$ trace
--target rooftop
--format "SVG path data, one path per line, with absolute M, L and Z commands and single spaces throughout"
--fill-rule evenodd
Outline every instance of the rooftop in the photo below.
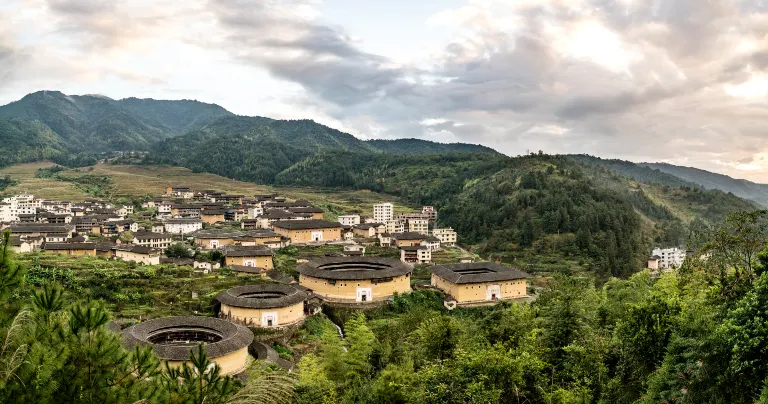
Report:
M 248 246 L 228 245 L 224 247 L 224 255 L 227 257 L 241 257 L 264 256 L 272 256 L 273 254 L 272 250 L 267 247 L 258 245 L 256 246 Z
M 44 243 L 41 247 L 45 250 L 95 250 L 97 244 L 93 243 Z
M 432 273 L 439 277 L 456 284 L 481 283 L 522 279 L 531 278 L 532 276 L 516 268 L 494 263 L 486 262 L 480 262 L 478 263 L 467 263 L 457 264 L 437 265 L 431 268 Z
M 311 229 L 326 228 L 337 228 L 341 229 L 341 224 L 337 222 L 333 222 L 317 219 L 319 220 L 301 220 L 279 221 L 273 223 L 273 227 L 286 229 L 291 230 Z
M 241 231 L 236 230 L 220 229 L 202 229 L 190 234 L 193 237 L 199 239 L 213 239 L 226 238 L 241 237 L 245 235 L 245 233 Z
M 229 289 L 221 293 L 217 296 L 217 300 L 224 304 L 234 307 L 251 308 L 257 309 L 287 307 L 307 300 L 307 294 L 293 286 L 280 284 L 257 284 L 253 285 L 240 286 Z
M 301 265 L 296 269 L 300 274 L 316 278 L 342 280 L 351 280 L 374 279 L 389 278 L 408 274 L 412 271 L 411 267 L 403 263 L 398 259 L 375 257 L 326 257 L 316 259 Z
M 150 345 L 160 359 L 180 361 L 189 359 L 191 350 L 195 349 L 199 343 L 203 343 L 210 358 L 220 357 L 247 347 L 254 339 L 253 334 L 248 328 L 218 318 L 195 316 L 183 316 L 154 319 L 146 321 L 133 326 L 123 331 L 123 342 L 130 350 L 137 345 Z

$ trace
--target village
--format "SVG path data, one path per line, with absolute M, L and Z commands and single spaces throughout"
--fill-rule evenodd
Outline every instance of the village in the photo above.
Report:
M 421 211 L 396 213 L 392 203 L 373 203 L 370 216 L 358 214 L 338 214 L 335 221 L 326 220 L 325 212 L 304 200 L 290 200 L 276 194 L 246 196 L 226 194 L 212 190 L 194 190 L 186 186 L 169 186 L 162 197 L 144 200 L 135 206 L 94 199 L 77 202 L 41 200 L 28 193 L 5 198 L 0 205 L 0 229 L 10 232 L 10 248 L 18 254 L 58 255 L 64 258 L 95 257 L 109 261 L 121 261 L 145 267 L 168 265 L 187 266 L 204 275 L 227 271 L 254 279 L 216 294 L 216 317 L 191 316 L 145 318 L 124 329 L 115 322 L 113 329 L 123 333 L 126 346 L 138 344 L 164 346 L 180 342 L 206 342 L 213 358 L 226 374 L 241 374 L 252 356 L 274 359 L 274 353 L 268 344 L 254 340 L 253 330 L 271 330 L 283 335 L 300 327 L 307 317 L 320 312 L 324 306 L 363 309 L 387 304 L 396 296 L 417 289 L 434 289 L 444 294 L 444 307 L 449 310 L 527 299 L 530 274 L 499 263 L 481 262 L 456 245 L 458 236 L 453 229 L 436 227 L 437 209 L 425 205 Z M 294 277 L 276 270 L 275 255 L 296 248 L 323 252 L 296 256 Z M 160 349 L 162 359 L 182 362 L 187 352 L 175 354 Z M 224 337 L 224 341 L 212 342 L 210 332 L 211 328 Z M 426 269 L 427 277 L 413 277 L 415 268 Z M 229 347 L 219 352 L 214 348 L 218 345 Z

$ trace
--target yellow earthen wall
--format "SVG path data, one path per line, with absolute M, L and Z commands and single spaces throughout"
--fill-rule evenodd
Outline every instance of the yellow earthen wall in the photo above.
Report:
M 247 367 L 248 349 L 249 348 L 245 347 L 241 349 L 226 355 L 210 359 L 218 365 L 221 369 L 221 374 L 226 375 L 233 375 L 241 372 Z M 186 361 L 168 361 L 169 367 L 181 367 Z
M 316 229 L 296 230 L 283 229 L 278 227 L 274 227 L 274 231 L 282 236 L 290 238 L 292 243 L 305 243 L 312 242 L 312 233 L 317 232 L 322 232 L 323 236 L 322 241 L 336 241 L 341 240 L 341 229 L 339 228 Z
M 260 268 L 273 269 L 273 261 L 272 256 L 259 256 L 257 257 L 225 257 L 225 265 L 244 265 L 245 260 L 252 260 L 256 262 L 254 266 Z
M 195 239 L 195 244 L 203 248 L 208 249 L 214 248 L 210 245 L 212 241 L 219 241 L 219 247 L 226 245 L 234 244 L 234 241 L 230 238 L 220 238 L 218 239 Z
M 432 285 L 450 295 L 460 303 L 486 301 L 486 293 L 488 285 L 499 285 L 500 291 L 500 296 L 497 296 L 499 300 L 513 299 L 518 298 L 525 297 L 527 292 L 526 288 L 527 284 L 525 279 L 514 280 L 494 282 L 467 284 L 454 284 L 432 273 Z
M 236 322 L 246 325 L 252 325 L 257 327 L 261 327 L 262 313 L 269 312 L 276 312 L 277 316 L 278 326 L 294 324 L 304 318 L 304 303 L 302 302 L 287 307 L 260 309 L 248 308 L 232 307 L 225 304 L 221 304 L 221 313 L 229 316 Z
M 328 280 L 306 276 L 300 274 L 299 284 L 310 289 L 315 293 L 320 296 L 335 300 L 344 300 L 352 302 L 356 301 L 358 287 L 365 288 L 371 288 L 372 296 L 372 301 L 378 301 L 385 300 L 393 296 L 395 292 L 400 293 L 406 293 L 411 292 L 410 279 L 409 275 L 405 275 L 393 278 L 392 281 L 375 284 L 370 280 L 362 280 L 336 281 L 335 285 L 330 284 Z

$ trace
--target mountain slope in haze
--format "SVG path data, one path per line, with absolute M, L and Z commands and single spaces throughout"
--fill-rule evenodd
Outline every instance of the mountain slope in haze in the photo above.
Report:
M 641 165 L 670 174 L 689 182 L 697 184 L 707 189 L 717 189 L 726 192 L 730 192 L 740 197 L 754 201 L 768 208 L 768 184 L 762 184 L 740 179 L 735 179 L 728 176 L 690 167 L 679 166 L 663 163 L 639 163 Z

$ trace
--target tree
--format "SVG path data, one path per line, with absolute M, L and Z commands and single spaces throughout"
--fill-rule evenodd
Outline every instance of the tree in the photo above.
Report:
M 164 252 L 167 257 L 172 258 L 188 258 L 192 257 L 188 247 L 183 243 L 175 243 L 166 248 Z
M 11 234 L 9 230 L 5 230 L 2 236 L 0 256 L 0 299 L 5 299 L 15 288 L 19 286 L 22 279 L 23 273 L 22 267 L 11 260 L 11 250 L 10 248 Z
M 122 243 L 127 244 L 132 243 L 134 238 L 134 234 L 130 231 L 124 231 L 119 234 L 119 238 L 118 238 Z
M 240 386 L 238 381 L 234 377 L 221 375 L 221 368 L 208 358 L 203 344 L 199 344 L 196 349 L 191 351 L 189 360 L 180 367 L 172 367 L 166 362 L 162 377 L 163 383 L 169 394 L 169 402 L 176 403 L 211 404 L 224 403 L 235 393 Z
M 720 287 L 721 295 L 727 298 L 736 298 L 742 295 L 752 282 L 755 277 L 755 264 L 757 263 L 758 255 L 765 247 L 765 239 L 768 228 L 765 218 L 768 211 L 764 210 L 749 212 L 737 212 L 729 214 L 722 225 L 712 234 L 702 251 L 709 256 L 705 263 L 705 267 L 712 276 L 716 277 Z

